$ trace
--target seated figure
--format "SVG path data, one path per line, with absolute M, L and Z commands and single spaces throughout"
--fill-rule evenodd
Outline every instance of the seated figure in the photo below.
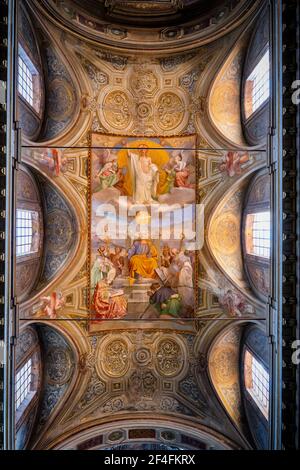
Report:
M 155 270 L 158 266 L 157 256 L 158 256 L 157 250 L 150 240 L 141 239 L 139 240 L 135 240 L 132 246 L 128 251 L 129 267 L 130 282 L 133 283 L 138 275 L 143 278 L 155 278 Z
M 180 295 L 168 286 L 162 286 L 158 283 L 153 283 L 150 288 L 150 291 L 148 292 L 149 298 L 149 303 L 154 305 L 158 313 L 160 318 L 179 318 L 181 313 L 182 303 Z

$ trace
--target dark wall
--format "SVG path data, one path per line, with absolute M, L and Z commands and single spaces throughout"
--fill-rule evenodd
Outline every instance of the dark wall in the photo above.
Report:
M 264 416 L 245 388 L 244 375 L 244 363 L 246 348 L 255 356 L 257 360 L 261 362 L 265 368 L 269 371 L 269 347 L 267 338 L 261 329 L 256 326 L 252 325 L 247 327 L 242 338 L 241 359 L 240 363 L 241 365 L 241 386 L 243 403 L 249 428 L 255 447 L 259 449 L 268 449 L 268 441 L 269 425 L 268 421 Z

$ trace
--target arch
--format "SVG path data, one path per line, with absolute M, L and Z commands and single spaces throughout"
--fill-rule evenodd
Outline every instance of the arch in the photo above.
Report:
M 27 323 L 27 327 L 35 328 L 38 334 L 43 362 L 42 375 L 43 379 L 41 385 L 38 411 L 28 445 L 31 450 L 34 444 L 49 427 L 70 395 L 75 384 L 78 378 L 78 370 L 79 358 L 78 345 L 72 340 L 69 332 L 60 326 L 54 325 L 50 327 L 46 321 L 32 321 Z
M 214 448 L 220 450 L 238 449 L 239 445 L 229 439 L 209 428 L 196 423 L 188 423 L 184 420 L 179 418 L 157 416 L 149 418 L 144 418 L 141 414 L 137 414 L 133 417 L 124 416 L 114 420 L 109 419 L 103 420 L 99 420 L 91 425 L 91 423 L 85 427 L 84 425 L 70 431 L 63 436 L 58 437 L 54 442 L 47 443 L 47 449 L 60 450 L 73 448 L 83 442 L 92 439 L 101 434 L 106 435 L 114 431 L 122 429 L 126 430 L 135 429 L 160 429 L 171 430 L 179 433 L 183 433 L 190 436 L 196 441 L 206 444 L 208 448 Z
M 16 262 L 16 292 L 20 303 L 26 300 L 32 293 L 38 281 L 40 271 L 43 257 L 44 241 L 44 212 L 40 195 L 38 184 L 34 174 L 27 165 L 21 164 L 17 174 L 16 220 L 16 247 L 17 251 Z M 28 234 L 30 237 L 29 243 L 24 233 Z M 31 219 L 26 222 L 25 219 Z M 25 228 L 26 224 L 30 226 Z
M 255 173 L 248 186 L 245 197 L 243 210 L 242 229 L 242 247 L 245 272 L 249 283 L 256 297 L 265 303 L 270 290 L 270 274 L 271 258 L 272 254 L 268 257 L 262 257 L 254 254 L 247 250 L 247 245 L 249 241 L 252 245 L 252 227 L 247 224 L 248 217 L 256 213 L 265 212 L 270 212 L 271 196 L 271 179 L 267 169 L 263 169 Z

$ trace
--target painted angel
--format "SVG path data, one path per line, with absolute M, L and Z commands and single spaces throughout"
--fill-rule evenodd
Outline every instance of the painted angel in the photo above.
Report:
M 220 305 L 230 317 L 240 317 L 246 314 L 253 314 L 254 310 L 252 306 L 248 303 L 247 303 L 245 298 L 240 292 L 233 288 L 229 282 L 222 276 L 215 272 L 211 269 L 207 269 L 206 276 L 200 280 L 200 288 L 207 289 L 213 293 L 218 299 Z
M 181 150 L 179 154 L 177 154 L 174 158 L 173 170 L 175 173 L 174 187 L 193 188 L 194 186 L 195 185 L 189 183 L 190 171 L 188 167 L 189 152 L 184 150 Z
M 40 298 L 42 304 L 41 308 L 42 312 L 50 318 L 53 319 L 57 318 L 57 311 L 64 307 L 65 303 L 65 299 L 61 292 L 59 291 L 54 291 L 48 296 L 44 296 Z
M 220 165 L 220 171 L 225 172 L 227 172 L 228 176 L 231 177 L 235 175 L 240 175 L 242 172 L 242 168 L 241 166 L 249 161 L 249 154 L 236 151 L 230 151 L 226 154 L 225 159 Z
M 39 164 L 47 170 L 54 176 L 58 177 L 62 171 L 64 173 L 67 169 L 67 159 L 63 156 L 61 151 L 57 149 L 49 149 L 45 152 L 43 152 L 39 160 Z

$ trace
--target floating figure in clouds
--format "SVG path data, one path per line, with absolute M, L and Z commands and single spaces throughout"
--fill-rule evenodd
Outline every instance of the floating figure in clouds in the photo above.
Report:
M 158 167 L 152 163 L 151 157 L 148 155 L 149 149 L 145 144 L 140 144 L 138 150 L 138 154 L 134 153 L 128 149 L 128 157 L 130 165 L 130 172 L 132 181 L 133 193 L 133 202 L 136 204 L 151 204 L 156 203 L 157 193 L 157 186 L 159 182 L 159 176 Z
M 242 168 L 241 166 L 249 161 L 249 157 L 248 153 L 244 153 L 236 151 L 230 151 L 226 153 L 225 160 L 221 163 L 219 167 L 220 171 L 224 172 L 228 172 L 227 173 L 229 177 L 233 177 L 235 175 L 240 175 L 242 172 Z
M 67 160 L 62 154 L 61 150 L 57 149 L 47 149 L 47 151 L 42 153 L 40 158 L 38 159 L 39 165 L 40 165 L 50 172 L 53 176 L 58 177 L 62 173 L 67 172 Z
M 59 291 L 54 291 L 48 296 L 44 296 L 40 298 L 42 304 L 41 308 L 42 312 L 46 315 L 51 319 L 53 319 L 57 318 L 57 313 L 65 304 L 65 299 L 61 292 Z
M 104 166 L 100 169 L 96 175 L 97 178 L 99 178 L 99 184 L 97 188 L 95 188 L 95 191 L 100 191 L 100 190 L 112 187 L 116 185 L 120 179 L 121 175 L 121 171 L 118 167 L 116 160 L 112 160 L 104 164 Z

